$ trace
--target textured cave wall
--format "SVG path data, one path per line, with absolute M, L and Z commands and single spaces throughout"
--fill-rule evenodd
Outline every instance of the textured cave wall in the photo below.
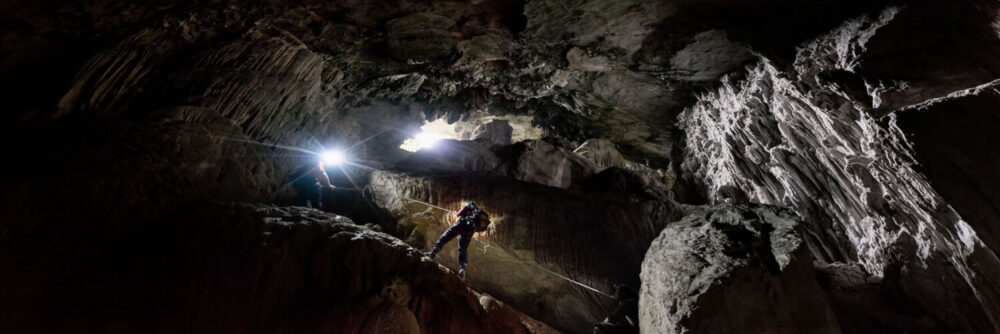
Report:
M 739 69 L 752 55 L 726 32 L 746 37 L 748 32 L 796 31 L 793 37 L 830 26 L 842 16 L 866 7 L 853 2 L 837 10 L 826 1 L 789 6 L 779 1 L 762 1 L 760 9 L 744 8 L 775 23 L 763 26 L 744 20 L 718 20 L 716 12 L 728 5 L 722 2 L 669 4 L 590 0 L 569 2 L 441 1 L 329 2 L 162 1 L 147 3 L 92 2 L 74 3 L 10 1 L 4 4 L 5 38 L 1 90 L 11 128 L 70 121 L 65 117 L 142 119 L 159 110 L 194 106 L 212 109 L 238 126 L 253 141 L 310 148 L 366 142 L 351 149 L 358 158 L 382 163 L 400 158 L 395 144 L 418 126 L 422 116 L 455 120 L 476 111 L 528 114 L 569 148 L 586 138 L 611 138 L 630 159 L 666 169 L 675 138 L 674 119 L 698 88 L 711 87 L 720 75 Z M 789 29 L 803 24 L 810 21 L 809 29 Z M 784 15 L 801 9 L 809 15 Z
M 977 175 L 967 167 L 953 169 L 959 176 L 941 174 L 951 164 L 990 164 L 979 158 L 963 158 L 963 149 L 943 149 L 969 137 L 961 134 L 950 134 L 938 144 L 929 138 L 942 129 L 926 123 L 950 105 L 953 118 L 978 100 L 990 99 L 991 89 L 976 89 L 956 95 L 974 95 L 929 106 L 938 112 L 922 114 L 917 110 L 890 111 L 897 107 L 934 101 L 948 94 L 989 82 L 999 74 L 991 69 L 996 60 L 970 62 L 952 58 L 952 51 L 975 58 L 1000 44 L 992 24 L 996 6 L 975 2 L 944 3 L 928 3 L 888 9 L 855 19 L 801 47 L 791 69 L 765 60 L 747 69 L 747 74 L 726 77 L 718 90 L 707 93 L 681 115 L 680 123 L 686 132 L 685 179 L 703 185 L 704 196 L 717 201 L 728 186 L 740 189 L 753 201 L 790 206 L 806 218 L 807 243 L 816 257 L 828 261 L 859 261 L 871 274 L 895 276 L 896 270 L 907 294 L 939 320 L 960 331 L 995 332 L 1000 292 L 996 288 L 998 258 L 990 245 L 995 218 L 955 210 L 987 199 L 988 194 L 950 184 Z M 935 41 L 945 35 L 977 46 L 968 52 L 941 48 Z M 930 31 L 915 27 L 928 18 L 934 22 L 955 22 L 955 28 Z M 923 142 L 912 145 L 898 124 L 904 120 Z M 901 57 L 911 64 L 905 71 L 890 59 Z M 990 120 L 970 110 L 970 122 Z M 967 126 L 964 119 L 944 128 Z M 936 149 L 953 153 L 930 156 Z M 979 200 L 962 199 L 956 192 Z

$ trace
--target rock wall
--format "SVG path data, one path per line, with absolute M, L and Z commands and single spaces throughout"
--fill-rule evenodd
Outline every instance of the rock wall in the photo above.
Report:
M 706 197 L 715 198 L 721 189 L 731 186 L 746 192 L 752 201 L 789 206 L 805 218 L 807 243 L 814 256 L 825 261 L 858 261 L 875 276 L 890 275 L 887 271 L 901 270 L 906 291 L 940 320 L 961 331 L 995 331 L 1000 294 L 994 281 L 998 259 L 991 246 L 984 244 L 976 231 L 989 235 L 991 223 L 970 220 L 958 213 L 919 170 L 912 146 L 898 126 L 898 118 L 908 118 L 906 109 L 884 116 L 888 96 L 918 96 L 925 101 L 933 101 L 943 94 L 940 90 L 920 88 L 928 83 L 918 78 L 904 78 L 886 68 L 884 52 L 906 53 L 923 52 L 924 62 L 948 56 L 929 49 L 885 50 L 889 38 L 916 38 L 910 34 L 914 20 L 936 9 L 958 12 L 967 5 L 926 5 L 901 8 L 891 7 L 878 14 L 855 19 L 801 48 L 793 69 L 786 70 L 765 59 L 747 70 L 747 74 L 724 77 L 722 87 L 704 95 L 679 118 L 686 133 L 685 178 L 703 184 Z M 973 76 L 977 79 L 950 82 L 956 91 L 985 82 L 989 76 Z M 982 12 L 962 25 L 977 32 L 990 27 L 981 25 Z M 994 35 L 978 41 L 990 49 L 1000 42 Z M 915 69 L 929 74 L 938 69 L 934 67 Z M 975 39 L 983 35 L 975 34 L 964 38 Z

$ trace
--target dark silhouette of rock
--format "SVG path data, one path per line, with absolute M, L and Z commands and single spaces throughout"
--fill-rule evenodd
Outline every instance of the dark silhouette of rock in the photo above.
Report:
M 497 153 L 505 159 L 498 169 L 499 173 L 521 181 L 531 182 L 564 189 L 580 183 L 594 173 L 594 166 L 588 161 L 570 151 L 552 144 L 543 140 L 528 140 L 504 147 L 498 148 Z
M 172 226 L 166 249 L 132 248 L 141 263 L 116 268 L 116 275 L 158 275 L 147 281 L 124 281 L 117 285 L 90 291 L 96 295 L 79 295 L 67 306 L 71 312 L 83 312 L 89 316 L 67 318 L 57 322 L 47 322 L 42 314 L 11 319 L 0 326 L 12 332 L 59 331 L 81 328 L 135 332 L 202 332 L 233 331 L 256 333 L 286 332 L 385 333 L 464 332 L 505 333 L 556 333 L 551 328 L 516 311 L 489 296 L 468 287 L 454 273 L 422 256 L 421 252 L 388 235 L 355 224 L 346 218 L 300 207 L 279 207 L 263 204 L 222 204 L 204 203 L 164 218 L 163 223 Z M 60 299 L 15 300 L 31 308 L 40 303 L 65 303 Z M 148 308 L 150 299 L 129 297 L 136 293 L 163 301 L 153 309 Z M 59 292 L 40 294 L 58 298 Z M 163 289 L 150 295 L 149 288 Z
M 947 331 L 944 327 L 917 304 L 907 298 L 899 284 L 899 272 L 891 272 L 883 278 L 871 276 L 859 264 L 837 263 L 827 264 L 817 262 L 818 282 L 825 291 L 844 333 L 938 333 Z

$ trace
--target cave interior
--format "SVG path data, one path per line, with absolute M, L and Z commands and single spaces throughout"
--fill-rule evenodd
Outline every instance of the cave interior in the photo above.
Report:
M 6 167 L 0 182 L 0 333 L 1000 333 L 1000 112 L 1000 2 L 993 0 L 414 0 L 152 0 L 7 0 L 0 3 L 0 114 Z M 425 255 L 468 200 L 489 214 L 491 225 L 468 241 L 469 264 L 464 277 L 459 275 L 458 242 L 452 241 L 433 259 Z M 329 177 L 332 187 L 314 185 L 319 170 Z

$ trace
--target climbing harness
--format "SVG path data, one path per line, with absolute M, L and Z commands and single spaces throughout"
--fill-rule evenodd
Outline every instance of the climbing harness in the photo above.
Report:
M 452 212 L 456 212 L 455 210 L 451 210 L 438 206 L 422 201 L 406 197 L 403 197 L 404 199 L 423 204 L 433 208 L 436 208 L 450 213 Z M 483 249 L 482 251 L 485 255 L 487 250 L 491 245 L 484 242 L 474 235 L 473 239 L 483 244 Z

